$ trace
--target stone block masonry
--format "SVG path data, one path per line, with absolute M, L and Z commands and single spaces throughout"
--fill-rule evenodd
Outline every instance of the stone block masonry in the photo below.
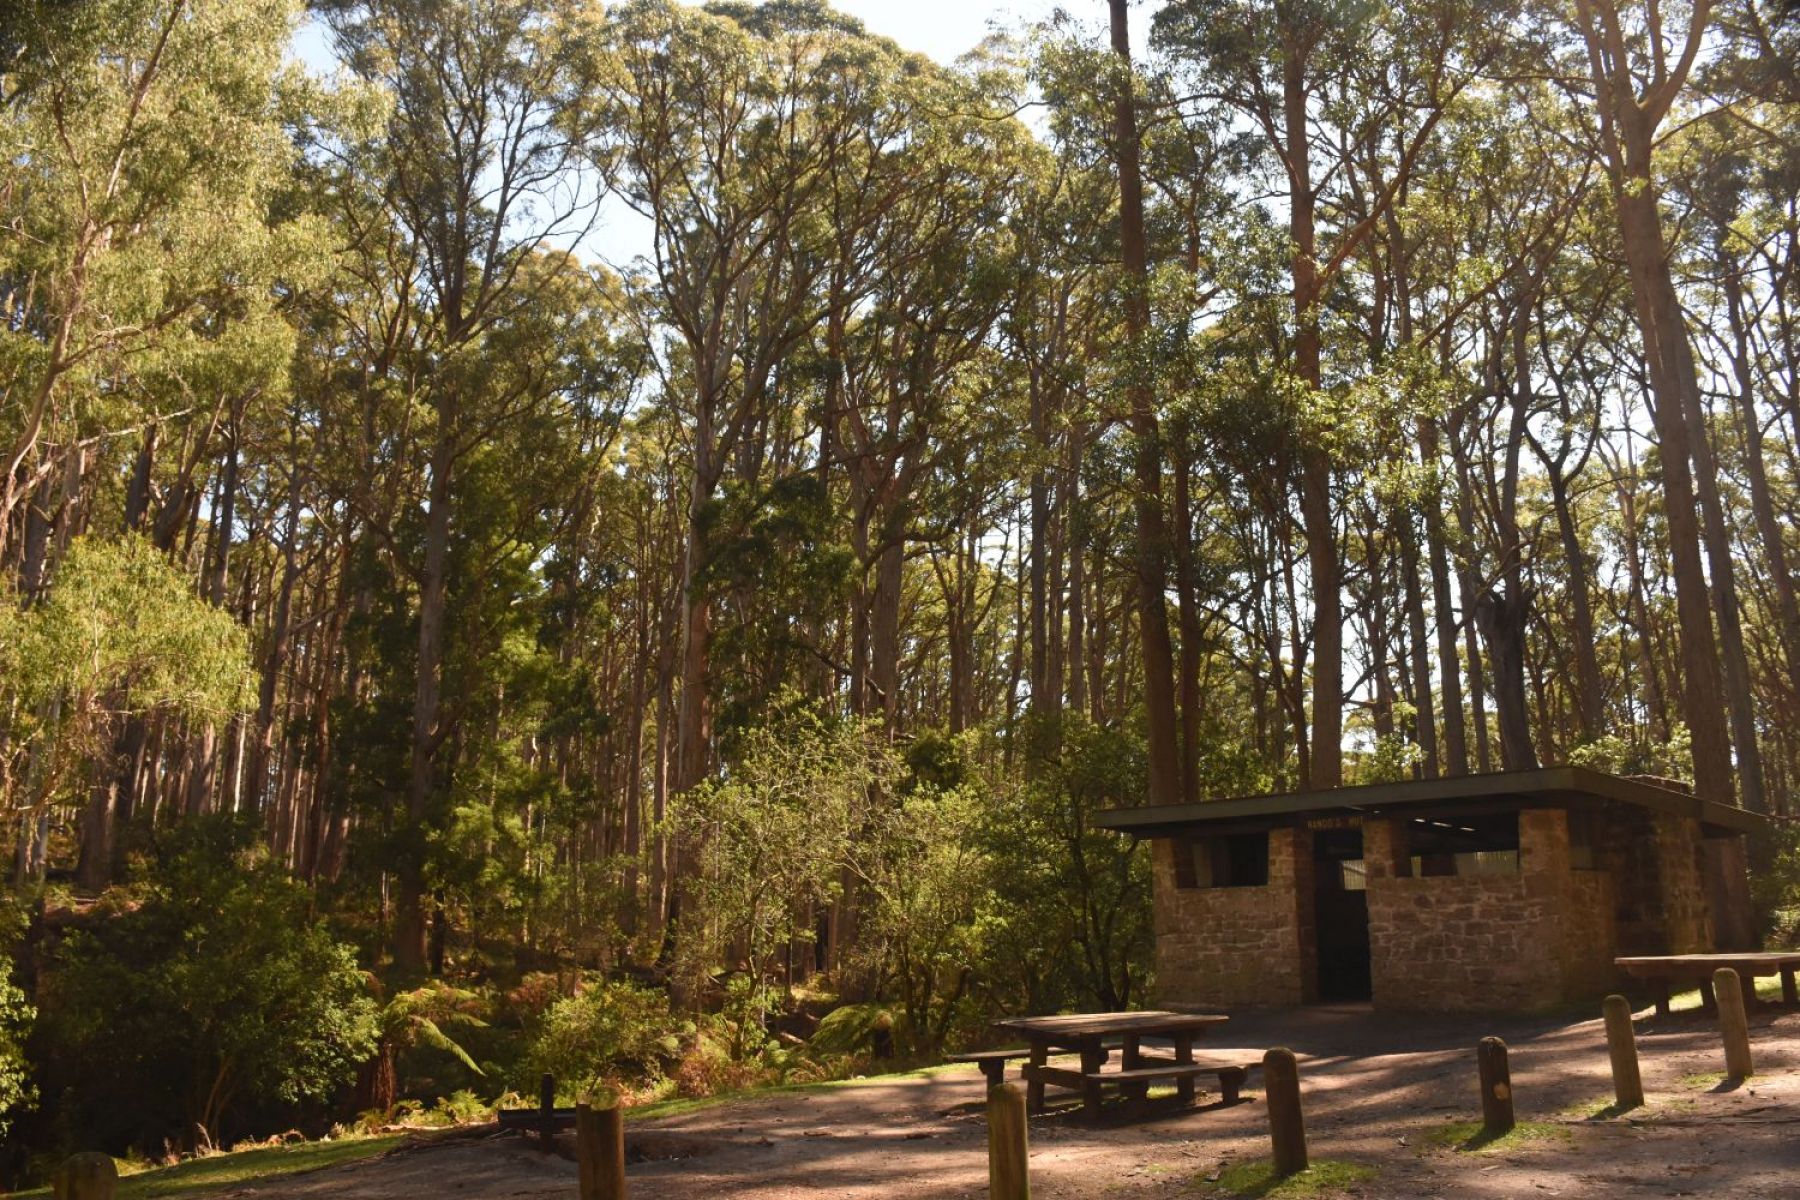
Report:
M 1611 961 L 1618 954 L 1691 953 L 1712 949 L 1713 936 L 1701 826 L 1690 818 L 1611 805 L 1574 811 L 1551 806 L 1519 809 L 1517 872 L 1412 877 L 1404 816 L 1368 816 L 1362 823 L 1373 1003 L 1377 1009 L 1427 1011 L 1540 1011 L 1600 995 L 1621 985 Z M 1187 841 L 1160 837 L 1154 843 L 1157 996 L 1162 1005 L 1211 1007 L 1299 1005 L 1316 999 L 1318 966 L 1315 940 L 1313 835 L 1303 827 L 1270 830 L 1266 885 L 1204 888 L 1178 886 L 1175 855 L 1190 852 Z
M 1404 877 L 1399 874 L 1393 821 L 1369 821 L 1365 825 L 1374 1003 L 1378 1009 L 1433 1011 L 1539 1010 L 1554 1007 L 1572 996 L 1602 990 L 1611 979 L 1612 909 L 1610 882 L 1602 873 L 1572 870 L 1567 813 L 1550 809 L 1521 811 L 1518 874 L 1459 877 Z
M 1230 1006 L 1299 1005 L 1312 999 L 1312 868 L 1310 836 L 1304 830 L 1280 829 L 1270 832 L 1268 883 L 1262 887 L 1178 888 L 1174 855 L 1187 849 L 1180 839 L 1157 839 L 1153 847 L 1157 981 L 1159 1002 L 1181 1006 Z

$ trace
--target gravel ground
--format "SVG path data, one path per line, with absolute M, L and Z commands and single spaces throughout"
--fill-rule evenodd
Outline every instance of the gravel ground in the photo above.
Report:
M 1716 1026 L 1698 1013 L 1658 1019 L 1641 1012 L 1638 1039 L 1648 1105 L 1623 1116 L 1595 1116 L 1611 1099 L 1607 1052 L 1599 1020 L 1393 1016 L 1346 1007 L 1236 1014 L 1214 1045 L 1259 1048 L 1284 1043 L 1302 1056 L 1303 1101 L 1313 1158 L 1363 1163 L 1376 1174 L 1337 1193 L 1367 1197 L 1500 1198 L 1551 1196 L 1651 1197 L 1730 1194 L 1741 1200 L 1800 1197 L 1800 1012 L 1764 1012 L 1750 1021 L 1758 1073 L 1741 1086 L 1726 1085 Z M 754 1097 L 627 1127 L 633 1200 L 978 1197 L 987 1193 L 980 1075 L 961 1069 L 814 1091 Z M 1071 1106 L 1058 1106 L 1030 1123 L 1034 1197 L 1156 1197 L 1225 1195 L 1216 1180 L 1227 1166 L 1267 1157 L 1267 1130 L 1255 1075 L 1245 1104 L 1161 1110 L 1135 1121 L 1113 1111 L 1088 1125 Z M 575 1195 L 572 1146 L 547 1155 L 519 1137 L 493 1135 L 404 1147 L 381 1157 L 229 1193 L 272 1200 L 384 1200 L 428 1196 L 498 1198 Z M 1508 1040 L 1518 1115 L 1531 1135 L 1481 1150 L 1461 1149 L 1446 1127 L 1480 1117 L 1473 1045 L 1490 1033 Z

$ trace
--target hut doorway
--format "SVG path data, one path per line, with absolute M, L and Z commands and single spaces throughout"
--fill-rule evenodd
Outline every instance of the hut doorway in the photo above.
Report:
M 1315 830 L 1312 837 L 1314 874 L 1314 927 L 1316 939 L 1316 995 L 1321 1002 L 1367 1001 L 1372 998 L 1371 954 L 1362 831 L 1359 827 Z

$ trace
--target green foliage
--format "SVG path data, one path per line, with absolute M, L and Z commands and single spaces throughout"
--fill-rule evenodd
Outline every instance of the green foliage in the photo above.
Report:
M 1666 742 L 1639 735 L 1606 734 L 1569 748 L 1568 760 L 1572 764 L 1620 775 L 1648 775 L 1692 784 L 1692 768 L 1689 733 L 1685 724 L 1675 723 Z
M 188 1159 L 167 1167 L 147 1167 L 140 1161 L 119 1161 L 121 1178 L 116 1194 L 117 1200 L 175 1200 L 253 1184 L 264 1184 L 288 1176 L 346 1164 L 387 1152 L 401 1143 L 403 1135 L 361 1136 L 337 1132 L 328 1139 L 276 1146 L 262 1145 Z M 48 1189 L 27 1195 L 50 1195 Z
M 671 829 L 691 851 L 698 867 L 687 890 L 692 906 L 681 918 L 687 925 L 683 971 L 696 978 L 711 964 L 699 956 L 723 955 L 735 947 L 745 955 L 751 974 L 760 976 L 787 945 L 813 935 L 801 919 L 806 908 L 827 905 L 837 896 L 858 830 L 864 823 L 871 796 L 887 791 L 898 770 L 894 754 L 871 726 L 852 721 L 829 721 L 803 706 L 743 732 L 735 765 L 724 779 L 679 796 L 671 810 Z
M 840 1005 L 826 1015 L 808 1040 L 808 1050 L 817 1055 L 851 1055 L 871 1052 L 882 1034 L 892 1037 L 899 1022 L 889 1006 L 878 1003 Z
M 171 1133 L 184 1138 L 198 1124 L 216 1142 L 237 1113 L 287 1108 L 327 1098 L 375 1048 L 378 1014 L 350 948 L 337 942 L 309 913 L 309 894 L 253 849 L 254 829 L 234 817 L 193 822 L 164 844 L 148 876 L 116 912 L 67 938 L 54 962 L 43 999 L 47 1074 L 66 1113 L 102 1145 L 129 1142 L 154 1146 Z
M 286 101 L 282 58 L 300 6 L 293 0 L 22 0 L 7 7 L 0 152 L 7 174 L 0 192 L 0 278 L 6 279 L 8 321 L 0 322 L 0 442 L 12 455 L 1 490 L 7 521 L 17 519 L 14 468 L 30 479 L 54 444 L 64 451 L 86 438 L 107 456 L 129 428 L 148 445 L 158 431 L 198 435 L 227 401 L 280 393 L 294 343 L 294 328 L 275 311 L 276 290 L 318 279 L 331 238 L 315 219 L 280 220 L 273 211 L 295 156 L 282 124 L 296 109 Z M 103 462 L 99 477 L 118 474 Z
M 31 1068 L 25 1053 L 26 1037 L 37 1012 L 11 978 L 13 967 L 11 956 L 0 949 L 0 1136 L 6 1135 L 14 1114 L 30 1106 L 36 1094 L 31 1078 Z
M 878 993 L 897 997 L 905 1019 L 895 1031 L 920 1049 L 936 1049 L 941 1043 L 984 958 L 977 918 L 985 893 L 990 849 L 981 835 L 984 799 L 976 788 L 966 787 L 948 791 L 920 787 L 902 796 L 884 814 L 861 856 L 867 898 L 857 955 L 875 982 Z
M 636 1083 L 660 1075 L 681 1051 L 681 1038 L 694 1030 L 671 1014 L 667 992 L 628 981 L 589 975 L 574 994 L 556 1001 L 544 1014 L 539 1032 L 526 1060 L 530 1079 L 547 1070 L 558 1078 L 559 1094 L 574 1096 L 598 1086 L 615 1086 L 623 1082 Z
M 13 597 L 0 590 L 0 696 L 11 695 L 18 716 L 4 753 L 22 757 L 28 750 L 37 756 L 23 803 L 40 804 L 80 779 L 76 769 L 121 716 L 166 710 L 198 720 L 222 720 L 251 706 L 255 693 L 247 632 L 231 615 L 199 599 L 188 580 L 145 539 L 130 535 L 113 542 L 85 536 L 72 542 L 45 599 L 21 609 Z M 11 771 L 0 771 L 0 800 L 26 782 Z
M 726 980 L 720 1011 L 706 1020 L 706 1025 L 723 1043 L 732 1062 L 742 1063 L 775 1052 L 779 1045 L 768 1036 L 767 1025 L 770 1013 L 779 1011 L 784 998 L 780 989 L 750 973 L 738 973 Z
M 1425 1132 L 1424 1141 L 1431 1145 L 1449 1148 L 1464 1152 L 1486 1152 L 1498 1154 L 1537 1142 L 1570 1140 L 1573 1135 L 1569 1127 L 1559 1123 L 1527 1121 L 1519 1122 L 1511 1129 L 1499 1134 L 1490 1133 L 1482 1123 L 1477 1121 L 1444 1123 Z
M 222 719 L 245 710 L 253 699 L 254 677 L 249 669 L 248 633 L 232 616 L 198 599 L 189 581 L 144 538 L 128 536 L 112 542 L 85 536 L 72 542 L 45 601 L 21 612 L 10 604 L 0 607 L 0 642 L 9 684 L 26 704 L 61 696 L 78 708 L 105 694 L 113 712 L 138 713 L 165 707 L 189 717 Z
M 478 1076 L 485 1073 L 463 1046 L 444 1031 L 446 1026 L 479 1029 L 488 1027 L 480 1015 L 485 1001 L 479 994 L 438 981 L 432 981 L 418 988 L 396 994 L 381 1009 L 379 1017 L 382 1038 L 398 1047 L 420 1046 L 452 1056 L 466 1068 Z
M 1355 761 L 1353 782 L 1359 784 L 1387 783 L 1412 779 L 1422 755 L 1421 747 L 1401 735 L 1391 734 L 1375 738 L 1372 748 Z
M 1095 727 L 1070 718 L 1036 765 L 1036 777 L 997 796 L 984 823 L 983 837 L 995 869 L 989 879 L 991 899 L 983 924 L 988 942 L 984 961 L 1005 1007 L 1030 1012 L 1054 1011 L 1068 1005 L 1122 1010 L 1147 991 L 1151 940 L 1148 848 L 1094 827 L 1091 818 L 1102 809 L 1138 805 L 1147 788 L 1143 743 L 1123 731 Z
M 1790 823 L 1780 823 L 1771 830 L 1770 865 L 1751 879 L 1755 912 L 1770 914 L 1772 927 L 1764 944 L 1772 946 L 1792 946 L 1800 935 L 1800 830 Z

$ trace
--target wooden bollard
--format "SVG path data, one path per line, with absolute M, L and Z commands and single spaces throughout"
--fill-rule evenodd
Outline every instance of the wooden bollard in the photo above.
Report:
M 1631 1007 L 1625 996 L 1614 994 L 1606 997 L 1602 1004 L 1617 1107 L 1621 1110 L 1627 1110 L 1644 1105 L 1645 1099 L 1636 1050 Z
M 1725 1054 L 1728 1077 L 1740 1080 L 1750 1077 L 1754 1072 L 1750 1048 L 1743 990 L 1738 974 L 1731 968 L 1719 968 L 1713 975 L 1713 985 Z
M 116 1166 L 110 1155 L 94 1152 L 77 1153 L 63 1162 L 53 1176 L 53 1193 L 55 1200 L 114 1200 L 118 1178 Z
M 576 1107 L 576 1130 L 579 1188 L 579 1200 L 624 1200 L 626 1193 L 623 1111 L 615 1102 L 595 1108 L 584 1098 Z
M 1026 1099 L 1024 1092 L 1015 1084 L 1005 1083 L 989 1089 L 987 1110 L 991 1200 L 1030 1200 Z
M 555 1097 L 556 1089 L 554 1075 L 546 1071 L 540 1078 L 539 1132 L 541 1149 L 548 1152 L 553 1146 L 556 1132 L 555 1113 Z
M 1297 1058 L 1290 1049 L 1277 1047 L 1266 1052 L 1263 1059 L 1265 1102 L 1269 1121 L 1274 1172 L 1276 1178 L 1284 1178 L 1306 1170 L 1309 1164 L 1300 1095 Z
M 1478 1069 L 1482 1098 L 1484 1131 L 1492 1135 L 1502 1134 L 1514 1128 L 1515 1120 L 1507 1047 L 1503 1040 L 1497 1037 L 1485 1037 L 1478 1044 Z

